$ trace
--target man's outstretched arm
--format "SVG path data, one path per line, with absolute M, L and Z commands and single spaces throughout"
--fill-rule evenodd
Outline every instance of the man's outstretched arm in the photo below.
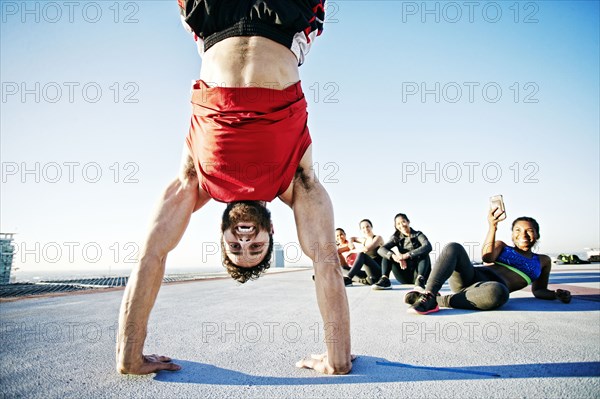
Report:
M 335 241 L 333 210 L 330 198 L 322 185 L 316 180 L 312 165 L 311 147 L 309 147 L 301 162 L 294 180 L 291 206 L 294 212 L 299 240 L 303 250 L 313 261 L 315 272 L 315 285 L 318 304 L 322 318 L 327 352 L 325 356 L 314 356 L 310 359 L 301 361 L 296 364 L 300 367 L 311 368 L 326 374 L 345 374 L 351 371 L 351 353 L 349 308 Z
M 123 298 L 120 311 L 116 353 L 117 371 L 124 374 L 147 374 L 162 370 L 179 370 L 179 366 L 170 362 L 171 358 L 155 355 L 143 355 L 148 320 L 163 279 L 167 254 L 174 248 L 180 240 L 188 224 L 193 212 L 208 202 L 209 198 L 199 193 L 198 182 L 194 173 L 190 172 L 172 182 L 164 192 L 139 262 L 130 277 Z

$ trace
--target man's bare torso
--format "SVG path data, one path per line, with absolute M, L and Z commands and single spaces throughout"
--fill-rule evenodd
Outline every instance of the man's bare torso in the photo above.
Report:
M 261 87 L 280 90 L 284 89 L 300 80 L 298 62 L 294 54 L 286 47 L 272 40 L 258 36 L 249 37 L 231 37 L 219 42 L 206 51 L 202 57 L 200 79 L 210 86 L 231 87 Z M 302 158 L 299 167 L 299 171 L 310 174 L 312 165 L 311 146 Z M 185 179 L 196 178 L 195 167 L 191 156 L 188 156 L 183 167 Z M 293 193 L 294 180 L 279 198 L 286 204 L 291 204 Z M 200 188 L 201 201 L 205 203 L 210 197 Z
M 202 58 L 201 79 L 210 85 L 218 85 L 224 87 L 246 87 L 250 86 L 270 88 L 281 90 L 299 81 L 298 61 L 292 52 L 282 45 L 264 37 L 254 36 L 250 37 L 233 37 L 220 41 L 205 52 Z

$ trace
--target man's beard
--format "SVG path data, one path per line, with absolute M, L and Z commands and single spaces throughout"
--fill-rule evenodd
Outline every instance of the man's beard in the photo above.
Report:
M 271 218 L 270 211 L 263 205 L 259 202 L 255 201 L 240 201 L 228 204 L 223 214 L 222 219 L 221 231 L 224 232 L 239 223 L 244 222 L 254 223 L 259 231 L 264 230 L 270 232 L 271 228 Z

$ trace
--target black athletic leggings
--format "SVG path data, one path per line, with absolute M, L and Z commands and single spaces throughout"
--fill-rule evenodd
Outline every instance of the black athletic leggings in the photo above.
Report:
M 377 261 L 365 253 L 361 252 L 357 256 L 354 263 L 351 268 L 347 276 L 352 279 L 355 276 L 364 268 L 364 270 L 373 283 L 377 282 L 381 276 L 381 267 Z
M 389 278 L 391 271 L 396 279 L 402 284 L 414 284 L 418 275 L 424 276 L 425 282 L 428 278 L 431 271 L 431 262 L 428 254 L 427 255 L 414 259 L 407 259 L 407 268 L 402 270 L 398 262 L 384 258 L 382 260 L 382 274 Z
M 466 250 L 458 243 L 449 243 L 442 251 L 427 282 L 426 289 L 436 295 L 445 281 L 449 279 L 450 288 L 456 294 L 438 297 L 439 306 L 473 310 L 490 310 L 498 308 L 507 302 L 509 298 L 509 289 L 505 283 L 494 271 L 487 267 L 473 267 Z

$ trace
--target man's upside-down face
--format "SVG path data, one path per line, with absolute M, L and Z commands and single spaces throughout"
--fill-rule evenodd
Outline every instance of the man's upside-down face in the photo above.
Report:
M 228 204 L 223 214 L 221 227 L 222 233 L 221 243 L 223 259 L 223 263 L 232 277 L 241 282 L 256 278 L 270 266 L 270 260 L 273 247 L 273 228 L 269 211 L 263 203 L 256 201 L 242 201 Z

